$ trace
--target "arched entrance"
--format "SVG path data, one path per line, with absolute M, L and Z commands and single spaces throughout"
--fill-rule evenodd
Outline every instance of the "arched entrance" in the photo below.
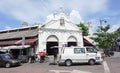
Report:
M 68 39 L 67 45 L 69 46 L 67 47 L 73 46 L 77 46 L 77 40 L 74 36 L 70 36 Z
M 55 50 L 57 50 L 58 53 L 58 46 L 57 48 L 58 44 L 58 38 L 56 36 L 52 35 L 47 38 L 46 46 L 47 50 L 46 50 L 48 55 L 53 55 Z

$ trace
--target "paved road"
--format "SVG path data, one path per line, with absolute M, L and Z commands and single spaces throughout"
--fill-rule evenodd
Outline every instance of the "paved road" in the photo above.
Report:
M 120 52 L 115 52 L 115 55 L 112 57 L 108 57 L 105 59 L 107 63 L 111 73 L 120 73 Z
M 70 67 L 62 66 L 54 65 L 50 65 L 47 63 L 35 63 L 31 64 L 27 63 L 28 64 L 23 64 L 22 66 L 9 68 L 0 68 L 0 73 L 49 73 L 50 70 L 63 70 L 70 71 L 77 70 L 86 71 L 94 73 L 103 73 L 104 71 L 103 66 L 101 65 L 97 65 L 91 66 L 86 64 L 74 65 Z
M 87 64 L 83 64 L 75 65 L 68 67 L 65 66 L 51 65 L 48 63 L 37 63 L 39 62 L 31 64 L 29 63 L 24 64 L 21 66 L 9 68 L 4 68 L 0 67 L 0 73 L 54 73 L 50 71 L 53 70 L 51 71 L 55 70 L 54 71 L 59 71 L 61 73 L 69 73 L 71 72 L 78 73 L 76 72 L 80 73 L 77 71 L 85 71 L 95 73 L 105 73 L 104 69 L 104 65 L 95 65 L 91 66 Z M 117 53 L 117 57 L 116 55 L 113 57 L 109 57 L 105 58 L 105 61 L 108 66 L 108 67 L 110 71 L 110 73 L 120 73 L 120 56 L 119 58 L 120 54 L 120 53 Z M 57 73 L 59 72 L 55 72 Z

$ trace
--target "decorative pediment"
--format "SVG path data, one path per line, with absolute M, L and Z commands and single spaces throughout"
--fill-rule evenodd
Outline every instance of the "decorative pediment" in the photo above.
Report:
M 79 31 L 81 29 L 79 28 L 78 28 L 76 24 L 73 24 L 70 20 L 69 16 L 66 14 L 65 14 L 63 10 L 60 10 L 60 12 L 55 14 L 53 14 L 53 19 L 43 25 L 43 28 L 55 29 L 59 29 L 70 30 L 75 30 Z

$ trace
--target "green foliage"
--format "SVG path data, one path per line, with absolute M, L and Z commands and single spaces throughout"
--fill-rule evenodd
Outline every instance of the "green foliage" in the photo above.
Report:
M 108 25 L 104 27 L 102 26 L 98 26 L 97 32 L 106 32 L 110 29 L 110 25 Z
M 114 38 L 118 37 L 120 34 L 120 27 L 119 29 L 114 32 L 113 31 L 114 37 Z
M 98 27 L 98 31 L 100 31 L 94 34 L 98 36 L 96 37 L 91 37 L 91 39 L 93 39 L 96 43 L 97 41 L 97 46 L 100 48 L 106 48 L 107 49 L 112 47 L 114 43 L 114 39 L 113 34 L 107 32 L 110 28 L 110 26 L 108 25 L 104 27 Z
M 76 25 L 82 29 L 83 36 L 88 36 L 88 31 L 89 33 L 88 28 L 89 27 L 86 27 L 83 23 L 79 23 L 81 24 Z

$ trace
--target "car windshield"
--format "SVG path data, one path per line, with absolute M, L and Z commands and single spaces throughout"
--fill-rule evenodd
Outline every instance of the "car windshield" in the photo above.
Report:
M 7 54 L 3 54 L 2 57 L 4 59 L 13 59 L 11 55 Z

